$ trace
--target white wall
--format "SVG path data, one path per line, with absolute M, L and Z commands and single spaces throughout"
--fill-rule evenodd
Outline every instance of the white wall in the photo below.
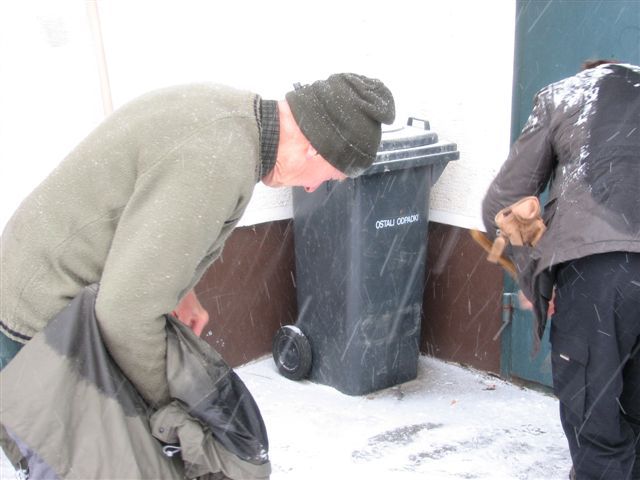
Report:
M 222 1 L 188 0 L 97 0 L 108 78 L 111 99 L 115 108 L 137 95 L 154 88 L 177 83 L 212 80 L 256 91 L 266 98 L 281 99 L 295 81 L 308 82 L 342 71 L 352 71 L 382 78 L 395 94 L 399 124 L 412 114 L 429 120 L 441 138 L 457 142 L 462 158 L 450 164 L 431 194 L 431 219 L 464 227 L 480 227 L 479 205 L 487 185 L 508 153 L 515 11 L 515 1 L 479 2 L 472 0 L 404 0 L 390 1 L 285 0 L 273 1 L 249 0 Z M 93 2 L 79 0 L 4 0 L 0 7 L 0 227 L 4 224 L 21 200 L 104 115 L 99 70 L 100 60 L 88 18 Z M 290 190 L 275 190 L 259 185 L 243 223 L 248 224 L 291 217 Z
M 75 144 L 87 134 L 103 117 L 91 39 L 85 7 L 82 2 L 37 1 L 5 0 L 0 3 L 0 229 L 4 225 L 21 200 L 48 174 Z

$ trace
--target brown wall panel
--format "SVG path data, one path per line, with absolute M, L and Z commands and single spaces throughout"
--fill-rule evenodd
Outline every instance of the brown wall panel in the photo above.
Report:
M 250 361 L 270 352 L 273 335 L 281 324 L 294 323 L 297 309 L 294 282 L 294 254 L 292 225 L 290 221 L 280 221 L 236 229 L 226 243 L 221 257 L 210 267 L 196 287 L 196 292 L 201 302 L 210 315 L 209 323 L 201 336 L 216 349 L 231 366 L 236 366 Z
M 500 373 L 500 339 L 493 340 L 501 326 L 501 302 L 503 274 L 500 268 L 486 261 L 486 253 L 472 239 L 466 229 L 435 223 L 429 223 L 428 259 L 424 297 L 421 343 L 421 351 L 442 359 L 464 364 L 483 370 Z
M 236 229 L 225 245 L 222 257 L 215 262 L 196 287 L 200 300 L 210 315 L 210 321 L 203 333 L 203 338 L 219 351 L 230 365 L 236 366 L 255 359 L 270 352 L 273 335 L 280 325 L 294 323 L 297 315 L 295 284 L 295 265 L 292 221 L 280 221 Z M 502 270 L 485 260 L 485 253 L 471 238 L 465 229 L 430 222 L 421 340 L 421 352 L 446 360 L 466 364 L 479 369 L 495 372 L 500 372 L 500 340 L 493 340 L 501 325 Z

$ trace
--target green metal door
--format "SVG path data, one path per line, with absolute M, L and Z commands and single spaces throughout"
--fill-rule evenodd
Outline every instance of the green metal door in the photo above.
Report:
M 528 117 L 535 93 L 546 85 L 576 73 L 584 60 L 601 58 L 614 59 L 627 63 L 640 64 L 640 0 L 517 0 L 516 17 L 514 77 L 511 142 L 515 141 Z M 502 336 L 502 375 L 516 377 L 548 386 L 552 385 L 548 324 L 539 352 L 533 356 L 533 319 L 531 313 L 518 309 L 514 294 L 518 287 L 506 275 L 504 289 L 504 306 L 506 326 Z

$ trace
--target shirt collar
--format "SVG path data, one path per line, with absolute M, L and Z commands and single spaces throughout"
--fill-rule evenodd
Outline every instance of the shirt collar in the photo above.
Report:
M 259 97 L 256 97 L 256 115 L 260 131 L 260 164 L 259 181 L 275 167 L 279 138 L 279 118 L 277 101 L 269 100 L 263 100 Z

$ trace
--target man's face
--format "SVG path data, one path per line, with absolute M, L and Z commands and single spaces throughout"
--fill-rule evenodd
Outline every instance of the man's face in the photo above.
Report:
M 313 192 L 324 182 L 330 180 L 343 180 L 348 177 L 334 167 L 327 161 L 309 144 L 300 148 L 295 148 L 281 156 L 271 172 L 262 179 L 263 183 L 270 187 L 299 186 L 304 188 L 308 192 Z
M 330 180 L 335 180 L 342 181 L 348 177 L 323 158 L 321 155 L 316 152 L 314 154 L 307 158 L 306 167 L 301 176 L 301 186 L 303 186 L 307 192 L 314 192 L 323 182 Z

